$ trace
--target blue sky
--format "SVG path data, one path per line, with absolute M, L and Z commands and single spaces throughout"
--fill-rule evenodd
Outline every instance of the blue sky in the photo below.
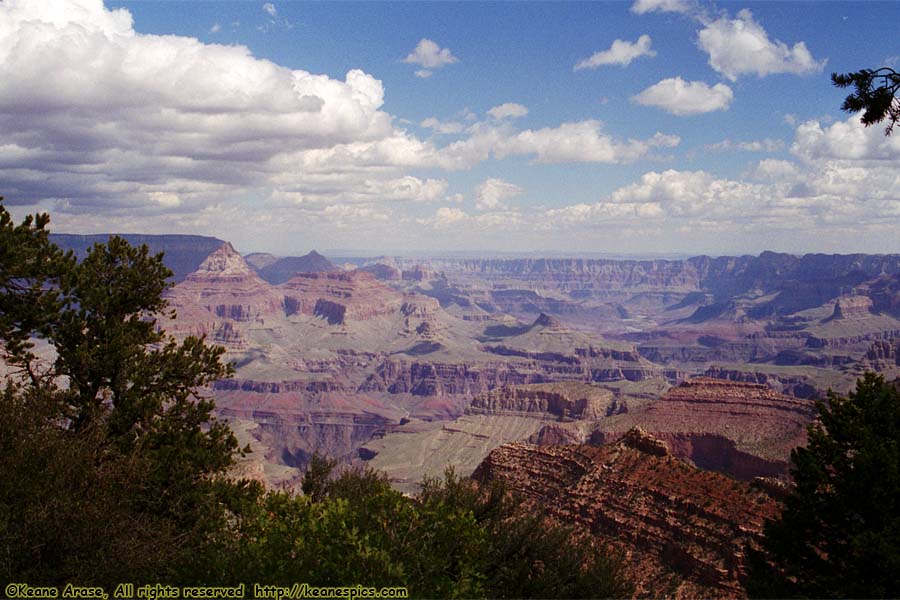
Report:
M 0 192 L 15 215 L 49 209 L 56 231 L 99 232 L 202 233 L 229 239 L 242 251 L 304 252 L 312 248 L 415 253 L 461 250 L 484 251 L 728 254 L 775 250 L 793 252 L 900 252 L 900 136 L 883 137 L 881 127 L 864 128 L 838 108 L 845 93 L 830 86 L 830 72 L 899 64 L 900 3 L 768 2 L 711 3 L 676 0 L 580 3 L 344 3 L 49 0 L 1 0 L 0 10 L 0 119 L 6 139 L 0 146 Z

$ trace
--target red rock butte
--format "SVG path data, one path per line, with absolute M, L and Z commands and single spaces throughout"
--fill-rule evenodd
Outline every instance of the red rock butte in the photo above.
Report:
M 700 377 L 689 380 L 673 388 L 639 414 L 623 416 L 595 437 L 601 441 L 613 438 L 632 425 L 639 425 L 668 444 L 674 454 L 701 467 L 727 473 L 740 479 L 750 480 L 758 476 L 787 476 L 791 448 L 806 444 L 806 428 L 815 418 L 814 401 L 794 398 L 777 392 L 765 385 Z
M 663 442 L 635 428 L 615 443 L 602 446 L 536 446 L 520 443 L 504 445 L 491 452 L 472 476 L 479 482 L 503 481 L 509 491 L 524 495 L 532 507 L 561 522 L 574 525 L 578 531 L 625 553 L 629 573 L 638 583 L 637 597 L 746 597 L 742 582 L 746 576 L 745 547 L 759 547 L 765 520 L 779 514 L 779 504 L 755 486 L 688 465 L 669 454 Z

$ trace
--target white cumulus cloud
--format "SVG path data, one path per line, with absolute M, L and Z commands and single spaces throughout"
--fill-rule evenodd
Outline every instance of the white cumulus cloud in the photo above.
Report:
M 506 208 L 505 201 L 523 193 L 524 189 L 512 183 L 496 178 L 491 178 L 484 181 L 475 188 L 476 208 L 481 211 L 490 211 Z
M 691 3 L 686 0 L 635 0 L 631 7 L 631 11 L 636 14 L 645 14 L 651 12 L 665 12 L 686 13 L 690 11 L 692 7 Z
M 464 129 L 464 125 L 461 123 L 453 121 L 441 121 L 434 117 L 430 117 L 423 120 L 420 124 L 420 126 L 433 130 L 434 133 L 444 135 L 461 133 Z
M 727 85 L 720 83 L 711 86 L 701 81 L 686 81 L 679 77 L 662 80 L 633 97 L 633 100 L 642 105 L 657 107 L 677 116 L 689 116 L 727 109 L 733 99 L 733 92 Z
M 778 40 L 771 40 L 760 24 L 755 21 L 750 11 L 745 9 L 738 12 L 736 18 L 732 19 L 724 16 L 708 23 L 698 34 L 698 44 L 709 56 L 709 66 L 733 82 L 741 75 L 752 74 L 762 77 L 771 74 L 782 73 L 803 74 L 819 72 L 824 68 L 826 60 L 815 60 L 803 41 L 797 42 L 791 47 Z
M 416 72 L 416 76 L 427 77 L 431 75 L 431 70 L 458 62 L 458 58 L 454 56 L 448 48 L 442 48 L 434 41 L 423 37 L 418 43 L 414 49 L 404 60 L 405 63 L 416 64 L 424 68 Z
M 205 44 L 194 38 L 142 34 L 134 30 L 130 13 L 125 9 L 107 10 L 100 0 L 64 2 L 8 2 L 0 4 L 0 119 L 4 137 L 0 150 L 0 173 L 8 203 L 55 199 L 62 211 L 195 211 L 205 203 L 250 189 L 304 189 L 307 197 L 343 189 L 350 198 L 368 195 L 374 180 L 395 181 L 412 154 L 428 156 L 428 146 L 392 127 L 392 116 L 381 110 L 385 94 L 381 82 L 363 71 L 351 69 L 342 80 L 284 67 L 254 57 L 246 47 Z M 342 178 L 327 189 L 314 179 L 324 173 L 341 173 Z M 423 198 L 433 198 L 433 184 L 419 188 Z M 406 192 L 391 187 L 385 197 L 403 197 Z M 307 173 L 297 169 L 304 162 L 317 167 Z M 365 145 L 368 151 L 350 151 Z
M 636 42 L 632 42 L 616 39 L 609 49 L 595 53 L 591 56 L 577 63 L 574 68 L 575 71 L 586 69 L 595 69 L 601 66 L 612 65 L 627 66 L 634 60 L 642 56 L 652 57 L 656 55 L 655 51 L 651 49 L 651 37 L 645 34 L 640 36 Z
M 528 114 L 528 109 L 523 105 L 516 103 L 506 103 L 496 106 L 495 106 L 488 110 L 488 114 L 493 118 L 498 120 L 508 118 L 519 118 Z

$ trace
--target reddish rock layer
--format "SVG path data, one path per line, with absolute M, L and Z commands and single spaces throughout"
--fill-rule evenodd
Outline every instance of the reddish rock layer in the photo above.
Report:
M 574 383 L 525 386 L 511 386 L 495 390 L 476 396 L 466 412 L 470 414 L 520 415 L 535 414 L 547 414 L 556 416 L 562 419 L 597 420 L 617 410 L 617 405 L 610 391 L 591 386 Z
M 206 258 L 197 270 L 167 292 L 166 297 L 171 307 L 175 309 L 178 316 L 176 320 L 163 322 L 163 326 L 168 332 L 185 335 L 208 335 L 218 343 L 234 348 L 241 348 L 245 344 L 239 331 L 225 323 L 232 322 L 254 322 L 263 323 L 267 318 L 283 314 L 282 296 L 255 273 L 228 242 Z
M 702 467 L 721 471 L 742 479 L 764 476 L 787 475 L 790 449 L 805 444 L 806 427 L 815 417 L 814 401 L 789 397 L 774 391 L 766 385 L 698 377 L 676 386 L 638 415 L 630 416 L 607 430 L 606 439 L 635 423 L 668 443 L 678 457 L 689 460 Z
M 372 274 L 365 271 L 346 272 L 306 273 L 300 274 L 278 287 L 284 293 L 285 311 L 289 316 L 293 314 L 303 314 L 323 317 L 331 324 L 342 324 L 345 319 L 356 320 L 364 320 L 398 311 L 403 303 L 403 296 L 378 281 Z
M 641 432 L 631 432 L 621 442 L 600 447 L 578 446 L 533 446 L 517 442 L 495 449 L 472 475 L 478 482 L 503 481 L 514 492 L 526 495 L 534 505 L 562 522 L 573 524 L 583 531 L 624 550 L 638 582 L 640 596 L 659 596 L 671 594 L 675 586 L 675 596 L 714 597 L 740 597 L 745 595 L 741 582 L 746 574 L 745 547 L 759 545 L 764 521 L 777 515 L 779 506 L 766 494 L 748 484 L 692 467 L 666 453 L 663 444 Z

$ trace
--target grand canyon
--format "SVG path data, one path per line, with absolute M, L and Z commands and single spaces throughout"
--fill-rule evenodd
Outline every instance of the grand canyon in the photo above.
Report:
M 675 260 L 399 257 L 241 255 L 228 241 L 188 236 L 142 236 L 131 239 L 164 253 L 174 275 L 165 297 L 178 316 L 158 323 L 176 336 L 199 335 L 224 348 L 236 374 L 209 386 L 218 412 L 252 451 L 240 461 L 238 472 L 276 488 L 296 489 L 313 455 L 335 459 L 345 468 L 366 465 L 386 474 L 395 488 L 414 495 L 424 476 L 439 476 L 449 468 L 480 481 L 504 481 L 562 521 L 571 522 L 622 549 L 636 561 L 641 594 L 741 595 L 745 568 L 742 548 L 759 544 L 764 520 L 773 517 L 790 484 L 790 450 L 806 443 L 806 427 L 817 418 L 816 402 L 830 390 L 845 394 L 864 371 L 875 371 L 896 379 L 900 371 L 900 255 L 790 255 L 784 254 Z M 105 237 L 58 235 L 53 241 L 78 253 Z
M 404 586 L 410 597 L 624 596 L 673 598 L 900 596 L 900 262 L 900 59 L 895 42 L 900 3 L 631 0 L 627 2 L 169 2 L 162 0 L 0 0 L 0 362 L 0 590 L 26 597 L 30 585 L 102 584 L 109 593 L 129 578 L 146 584 Z
M 432 468 L 411 469 L 402 480 L 410 483 L 459 459 L 471 472 L 483 456 L 452 459 L 456 433 L 476 439 L 488 434 L 484 447 L 531 436 L 599 443 L 638 425 L 666 438 L 686 458 L 743 477 L 784 475 L 787 455 L 816 414 L 812 403 L 829 389 L 845 393 L 861 373 L 871 369 L 891 375 L 898 372 L 896 339 L 900 339 L 900 256 L 790 256 L 786 255 L 669 261 L 524 259 L 338 258 L 341 268 L 319 257 L 242 257 L 230 243 L 199 240 L 193 255 L 176 246 L 169 259 L 176 274 L 166 298 L 178 317 L 160 326 L 178 335 L 201 335 L 227 349 L 227 357 L 236 367 L 235 377 L 215 383 L 212 390 L 222 416 L 255 423 L 258 440 L 267 446 L 266 463 L 302 468 L 315 451 L 352 463 L 363 459 L 388 464 L 394 448 L 425 444 Z M 284 263 L 297 265 L 290 278 L 276 267 Z M 159 237 L 154 248 L 165 250 L 170 241 Z M 75 248 L 70 237 L 57 240 Z

